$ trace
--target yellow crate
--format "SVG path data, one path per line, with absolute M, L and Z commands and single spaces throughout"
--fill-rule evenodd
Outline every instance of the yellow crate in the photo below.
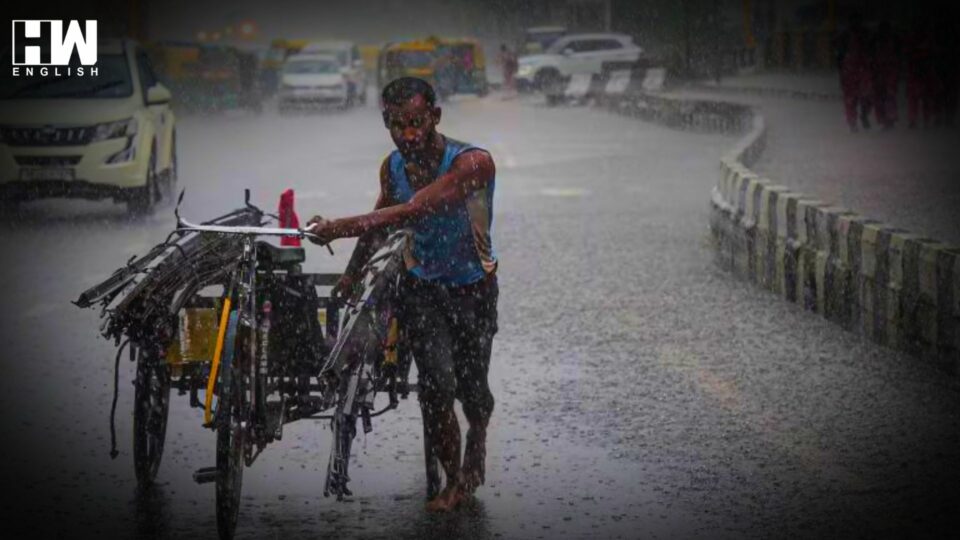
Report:
M 211 361 L 213 355 L 217 333 L 217 319 L 221 303 L 218 298 L 216 308 L 187 308 L 180 311 L 178 334 L 179 339 L 174 341 L 168 349 L 166 357 L 168 364 L 179 366 L 190 363 Z M 325 331 L 327 318 L 326 309 L 318 309 L 317 320 Z
M 220 312 L 221 301 L 217 299 L 215 308 L 188 308 L 180 310 L 179 339 L 173 342 L 167 350 L 167 363 L 172 366 L 177 367 L 196 362 L 209 362 L 213 357 L 213 351 L 217 338 L 217 316 Z M 327 312 L 325 308 L 317 309 L 317 320 L 325 334 L 327 327 Z
M 178 334 L 179 339 L 173 342 L 167 352 L 167 362 L 174 366 L 197 362 L 207 362 L 211 360 L 216 338 L 218 308 L 187 308 L 180 311 Z

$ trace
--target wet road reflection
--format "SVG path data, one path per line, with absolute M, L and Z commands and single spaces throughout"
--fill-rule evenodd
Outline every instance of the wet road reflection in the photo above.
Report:
M 456 515 L 425 514 L 421 426 L 415 398 L 374 422 L 374 433 L 357 438 L 351 471 L 354 500 L 341 504 L 321 496 L 330 434 L 325 424 L 297 422 L 246 471 L 237 538 L 404 538 L 869 537 L 894 532 L 917 537 L 955 520 L 960 464 L 960 384 L 923 365 L 862 340 L 715 269 L 706 235 L 708 194 L 715 181 L 717 159 L 733 144 L 728 137 L 678 132 L 587 109 L 560 110 L 493 98 L 446 104 L 442 127 L 447 133 L 491 149 L 499 164 L 495 235 L 500 257 L 500 333 L 496 336 L 490 379 L 497 404 L 489 430 L 487 485 Z M 115 345 L 98 338 L 96 313 L 71 307 L 79 292 L 164 238 L 174 225 L 169 208 L 142 222 L 127 221 L 120 206 L 56 201 L 26 205 L 21 220 L 0 222 L 0 299 L 0 347 L 0 438 L 6 447 L 0 469 L 6 527 L 32 538 L 210 538 L 216 533 L 212 486 L 192 483 L 193 470 L 212 465 L 214 440 L 184 396 L 172 396 L 166 449 L 155 488 L 137 491 L 130 452 L 133 365 L 121 361 L 117 430 L 121 455 L 111 462 L 107 426 Z M 243 187 L 270 209 L 283 187 L 309 195 L 297 204 L 301 217 L 319 213 L 335 217 L 370 209 L 379 161 L 391 147 L 378 114 L 372 107 L 335 115 L 181 118 L 181 184 L 188 189 L 183 214 L 200 220 L 240 205 Z M 338 271 L 345 265 L 352 243 L 338 241 L 336 257 L 309 250 L 306 271 Z

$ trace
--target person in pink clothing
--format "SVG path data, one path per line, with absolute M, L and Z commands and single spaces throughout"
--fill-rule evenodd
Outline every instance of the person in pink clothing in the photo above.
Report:
M 898 120 L 898 111 L 897 102 L 900 73 L 900 63 L 901 47 L 899 39 L 892 29 L 888 21 L 884 21 L 880 24 L 874 39 L 873 77 L 874 95 L 873 102 L 878 122 L 886 129 L 892 129 Z
M 917 128 L 922 113 L 924 128 L 935 124 L 938 114 L 937 108 L 939 93 L 938 80 L 934 65 L 935 51 L 934 36 L 927 21 L 919 21 L 908 41 L 906 58 L 908 115 L 909 128 Z
M 503 76 L 503 86 L 505 90 L 510 91 L 515 90 L 515 75 L 517 70 L 518 64 L 516 55 L 508 48 L 506 44 L 501 44 L 499 56 L 499 61 L 501 65 Z
M 846 120 L 852 132 L 858 131 L 857 115 L 859 111 L 859 118 L 863 129 L 870 129 L 869 118 L 873 88 L 871 81 L 871 67 L 870 40 L 858 16 L 854 15 L 850 19 L 847 30 L 840 36 L 838 46 L 838 65 L 840 73 L 840 83 L 843 96 Z

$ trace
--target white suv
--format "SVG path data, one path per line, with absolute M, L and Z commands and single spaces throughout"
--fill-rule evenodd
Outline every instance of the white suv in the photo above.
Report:
M 311 54 L 330 55 L 335 57 L 340 65 L 340 69 L 348 83 L 348 103 L 351 105 L 356 103 L 365 104 L 367 97 L 367 75 L 358 46 L 352 42 L 346 41 L 331 41 L 327 42 L 310 42 L 301 50 L 301 54 Z
M 597 33 L 599 34 L 576 34 L 563 36 L 552 43 L 544 53 L 524 56 L 519 59 L 517 82 L 520 87 L 540 89 L 546 93 L 562 92 L 560 85 L 574 74 L 586 73 L 600 76 L 605 64 L 631 64 L 639 61 L 643 53 L 643 49 L 633 43 L 631 36 L 620 34 Z
M 110 198 L 118 202 L 126 202 L 132 214 L 148 214 L 160 199 L 172 200 L 176 182 L 175 116 L 170 107 L 171 94 L 157 79 L 143 49 L 133 41 L 117 40 L 98 43 L 98 76 L 69 76 L 53 78 L 8 77 L 0 89 L 0 198 L 9 211 L 23 201 L 52 197 L 96 199 Z

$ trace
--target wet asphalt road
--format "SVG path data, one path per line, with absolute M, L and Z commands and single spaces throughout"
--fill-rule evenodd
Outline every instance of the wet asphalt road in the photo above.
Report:
M 734 142 L 729 137 L 683 133 L 586 109 L 561 110 L 495 98 L 461 100 L 444 107 L 443 132 L 490 149 L 498 165 L 495 238 L 501 261 L 500 332 L 495 342 L 490 383 L 498 402 L 490 430 L 487 483 L 470 503 L 454 515 L 430 516 L 422 510 L 424 488 L 419 410 L 414 399 L 374 423 L 374 432 L 356 441 L 351 502 L 337 503 L 321 496 L 329 442 L 325 424 L 297 422 L 245 472 L 238 538 L 507 538 L 688 537 L 713 538 L 939 536 L 960 526 L 960 383 L 927 365 L 869 343 L 714 268 L 707 238 L 707 202 L 720 155 Z M 130 450 L 133 365 L 122 362 L 118 422 L 121 455 L 110 461 L 108 426 L 114 347 L 98 336 L 98 314 L 70 306 L 80 291 L 163 238 L 174 224 L 169 208 L 142 222 L 131 222 L 111 203 L 51 201 L 26 206 L 21 220 L 0 224 L 3 356 L 0 389 L 4 528 L 19 537 L 213 538 L 216 534 L 213 486 L 192 484 L 192 471 L 214 463 L 214 438 L 183 396 L 172 400 L 166 451 L 155 490 L 137 492 Z M 330 114 L 192 117 L 179 121 L 181 185 L 187 188 L 184 215 L 202 220 L 239 206 L 245 186 L 264 207 L 272 207 L 281 189 L 295 187 L 300 216 L 351 214 L 373 206 L 380 160 L 391 148 L 375 109 Z M 352 244 L 339 240 L 335 258 L 316 248 L 308 252 L 308 271 L 339 271 Z

